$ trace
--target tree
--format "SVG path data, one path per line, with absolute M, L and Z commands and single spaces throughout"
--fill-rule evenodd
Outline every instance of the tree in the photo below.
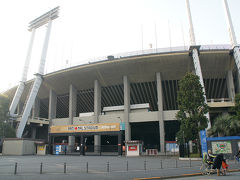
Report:
M 235 97 L 235 105 L 233 109 L 233 110 L 235 113 L 235 115 L 232 115 L 232 116 L 228 114 L 220 115 L 215 119 L 214 120 L 213 126 L 208 130 L 208 134 L 211 136 L 233 136 L 240 135 L 240 94 L 237 94 Z
M 11 126 L 8 122 L 8 114 L 7 116 L 10 101 L 9 101 L 8 97 L 4 96 L 5 95 L 0 94 L 0 137 L 6 137 L 10 138 L 11 137 L 15 137 L 15 129 L 12 127 Z
M 236 114 L 234 117 L 240 121 L 240 93 L 238 94 L 236 94 L 234 99 L 235 103 L 235 107 L 234 105 L 233 110 Z
M 208 111 L 208 107 L 206 103 L 205 102 L 203 88 L 200 83 L 199 78 L 198 76 L 191 73 L 187 73 L 182 80 L 179 81 L 179 89 L 177 97 L 177 100 L 179 112 L 176 114 L 176 118 L 180 121 L 180 129 L 178 133 L 177 134 L 178 143 L 188 142 L 190 140 L 195 140 L 197 141 L 199 150 L 200 150 L 199 132 L 207 127 L 208 123 L 208 119 L 205 115 Z
M 213 126 L 208 130 L 208 134 L 211 136 L 221 136 L 219 137 L 228 136 L 230 133 L 230 124 L 232 120 L 232 116 L 231 116 L 228 114 L 223 114 L 225 115 L 220 115 L 216 118 L 214 120 Z
M 0 95 L 0 122 L 2 122 L 6 120 L 7 119 L 7 115 L 9 104 L 9 99 L 5 96 L 1 94 Z

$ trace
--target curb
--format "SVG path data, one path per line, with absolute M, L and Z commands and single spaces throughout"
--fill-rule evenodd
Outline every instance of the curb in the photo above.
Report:
M 195 173 L 191 174 L 185 174 L 173 176 L 169 176 L 157 177 L 141 178 L 135 178 L 132 180 L 144 180 L 159 179 L 167 179 L 180 178 L 187 177 L 198 176 L 202 176 L 202 173 Z M 232 170 L 228 170 L 228 172 L 240 172 L 240 169 L 230 169 Z
M 189 160 L 196 161 L 201 161 L 203 159 L 201 158 L 181 158 L 180 156 L 179 160 L 183 160 L 184 162 L 184 160 L 189 161 Z

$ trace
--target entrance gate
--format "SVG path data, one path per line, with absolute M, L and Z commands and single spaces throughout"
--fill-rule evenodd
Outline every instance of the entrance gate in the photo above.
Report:
M 56 126 L 51 126 L 49 136 L 50 136 L 49 149 L 49 153 L 59 155 L 57 154 L 64 155 L 122 155 L 122 131 L 120 131 L 120 123 L 105 123 L 103 124 L 88 124 L 78 125 Z M 93 139 L 94 135 L 114 137 L 117 140 L 113 143 L 107 144 L 101 144 L 97 146 L 94 146 Z M 75 145 L 70 146 L 67 141 L 69 136 L 75 136 Z

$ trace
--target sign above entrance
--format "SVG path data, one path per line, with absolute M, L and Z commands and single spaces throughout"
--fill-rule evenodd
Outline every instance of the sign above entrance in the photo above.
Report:
M 84 132 L 96 132 L 113 131 L 120 131 L 120 123 L 104 123 L 102 124 L 91 124 L 73 125 L 55 126 L 51 126 L 50 129 L 50 133 L 67 133 Z

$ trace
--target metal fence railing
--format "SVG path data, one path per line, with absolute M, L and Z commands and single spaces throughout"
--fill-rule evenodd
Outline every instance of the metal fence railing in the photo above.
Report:
M 113 172 L 119 172 L 142 171 L 151 171 L 163 169 L 171 169 L 190 168 L 194 168 L 199 170 L 202 164 L 202 161 L 184 160 L 185 161 L 174 159 L 165 159 L 147 160 L 141 159 L 137 162 L 130 159 L 123 159 L 125 160 L 118 161 L 90 162 L 61 162 L 55 163 L 57 162 L 40 162 L 30 163 L 16 162 L 5 164 L 0 164 L 0 174 L 30 174 L 28 173 L 35 174 L 33 173 L 40 174 L 50 174 L 55 173 L 53 174 L 78 173 L 89 173 L 106 172 L 104 173 Z M 235 161 L 229 161 L 228 163 L 232 169 L 240 165 Z

